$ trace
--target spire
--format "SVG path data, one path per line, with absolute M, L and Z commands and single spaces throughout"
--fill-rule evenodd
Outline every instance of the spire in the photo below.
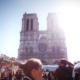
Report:
M 27 14 L 26 11 L 23 15 L 24 18 Z

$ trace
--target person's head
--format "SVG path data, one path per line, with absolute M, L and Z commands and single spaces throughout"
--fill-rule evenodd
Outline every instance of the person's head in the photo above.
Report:
M 60 61 L 59 66 L 62 67 L 66 67 L 67 61 L 65 58 L 62 58 Z
M 27 61 L 22 67 L 23 70 L 25 75 L 29 76 L 36 80 L 41 80 L 42 78 L 43 71 L 42 64 L 40 60 L 35 58 L 30 58 L 32 59 L 28 59 Z

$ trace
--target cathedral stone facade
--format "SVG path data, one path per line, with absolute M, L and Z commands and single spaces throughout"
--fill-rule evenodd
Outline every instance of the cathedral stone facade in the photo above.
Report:
M 33 13 L 34 14 L 29 14 L 25 13 L 24 15 L 23 13 L 22 24 L 22 28 L 20 34 L 20 43 L 18 51 L 18 59 L 21 60 L 26 60 L 30 58 L 37 58 L 41 60 L 43 64 L 54 64 L 54 62 L 60 60 L 62 58 L 66 58 L 67 60 L 67 50 L 65 42 L 65 34 L 64 32 L 58 24 L 58 18 L 57 20 L 58 14 L 56 13 L 49 13 L 47 17 L 47 30 L 41 31 L 39 29 L 39 24 L 37 15 Z

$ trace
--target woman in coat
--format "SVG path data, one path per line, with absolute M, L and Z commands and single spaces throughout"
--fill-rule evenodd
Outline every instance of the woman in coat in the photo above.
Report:
M 35 58 L 30 58 L 32 59 L 28 59 L 26 63 L 22 65 L 21 63 L 20 66 L 23 70 L 25 75 L 22 79 L 25 80 L 42 80 L 43 71 L 42 64 L 40 60 Z

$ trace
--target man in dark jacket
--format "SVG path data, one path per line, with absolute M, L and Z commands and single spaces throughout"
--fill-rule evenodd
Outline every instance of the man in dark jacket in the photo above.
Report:
M 61 80 L 73 80 L 72 75 L 73 66 L 72 68 L 70 67 L 66 67 L 67 63 L 69 65 L 73 65 L 65 59 L 61 59 L 59 65 L 59 66 L 55 71 L 53 74 L 56 78 L 56 79 Z

